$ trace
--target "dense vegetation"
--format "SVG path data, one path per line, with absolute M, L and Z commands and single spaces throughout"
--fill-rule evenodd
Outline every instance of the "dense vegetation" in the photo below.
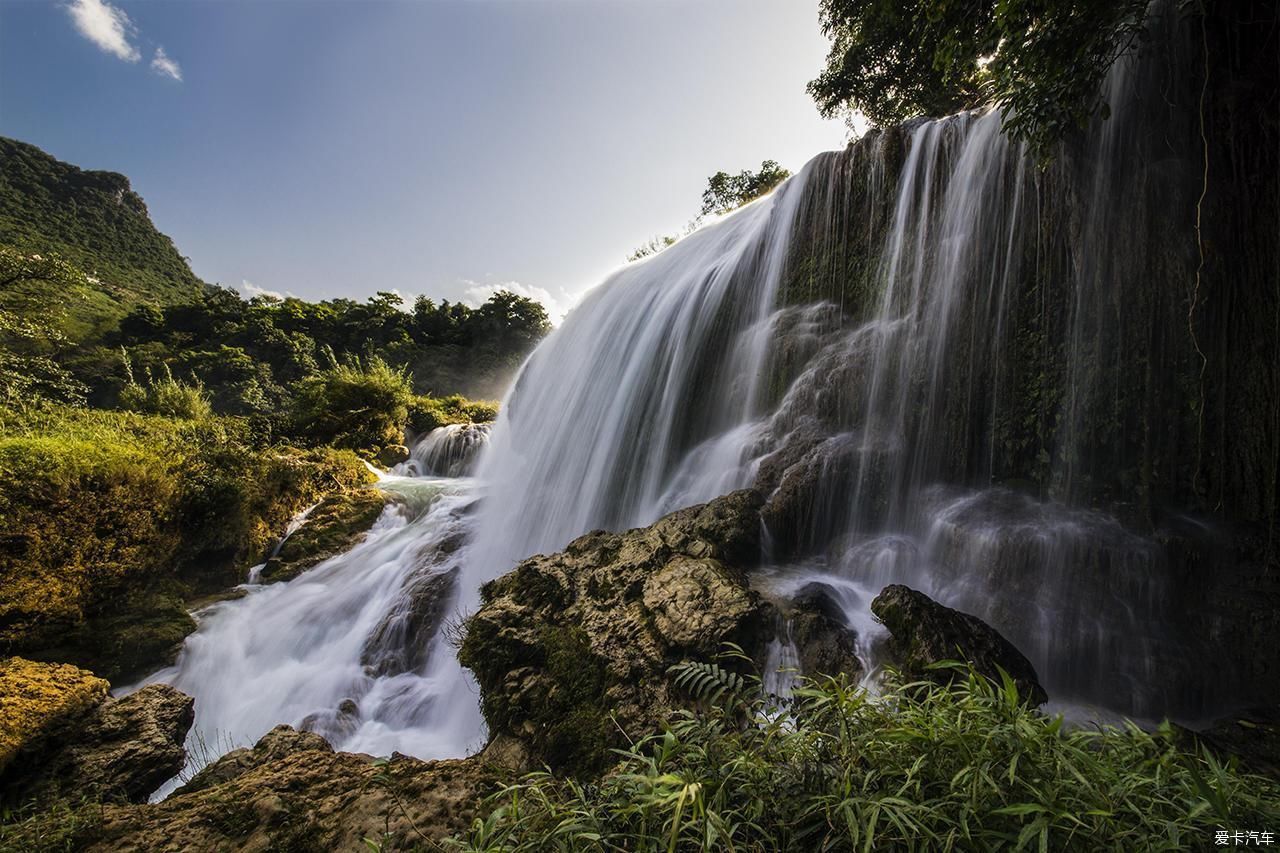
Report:
M 820 0 L 822 30 L 833 41 L 825 69 L 808 87 L 824 115 L 861 113 L 877 125 L 886 125 L 920 115 L 944 115 L 993 102 L 1002 112 L 1009 132 L 1042 148 L 1097 112 L 1107 112 L 1099 87 L 1110 64 L 1137 44 L 1148 3 L 1142 0 Z
M 184 601 L 194 593 L 214 591 L 241 581 L 243 568 L 261 559 L 290 517 L 328 492 L 360 487 L 371 477 L 354 453 L 323 448 L 297 450 L 254 435 L 247 419 L 210 417 L 191 419 L 36 404 L 0 410 L 0 604 L 0 652 L 79 663 L 113 679 L 170 656 L 193 626 Z
M 66 325 L 78 336 L 108 328 L 133 305 L 140 302 L 165 303 L 188 301 L 198 294 L 202 286 L 170 239 L 156 230 L 149 219 L 146 206 L 123 175 L 101 171 L 87 171 L 59 161 L 34 146 L 0 136 L 0 245 L 10 246 L 25 254 L 59 255 L 86 273 L 76 277 L 37 275 L 18 280 L 0 273 L 0 307 L 12 309 L 36 305 L 57 305 L 64 311 Z
M 1182 850 L 1211 846 L 1218 828 L 1274 825 L 1280 818 L 1280 785 L 1220 762 L 1166 724 L 1151 734 L 1132 726 L 1100 730 L 1067 727 L 1061 718 L 1043 716 L 1021 701 L 1010 680 L 998 685 L 972 673 L 951 689 L 928 681 L 895 687 L 876 698 L 842 677 L 802 682 L 791 701 L 760 697 L 759 682 L 705 663 L 676 667 L 676 681 L 688 686 L 703 708 L 676 714 L 664 730 L 623 750 L 619 766 L 592 785 L 535 772 L 491 798 L 489 817 L 477 821 L 461 845 L 475 851 L 612 850 L 649 851 L 902 850 Z
M 541 305 L 502 291 L 478 308 L 421 298 L 406 312 L 399 296 L 382 292 L 363 303 L 345 299 L 320 302 L 241 295 L 197 280 L 170 240 L 152 226 L 143 203 L 120 174 L 81 171 L 21 142 L 0 140 L 0 420 L 0 653 L 81 664 L 114 681 L 164 663 L 194 626 L 187 610 L 190 598 L 239 583 L 247 566 L 261 561 L 293 515 L 327 495 L 355 489 L 371 480 L 362 459 L 403 459 L 405 438 L 445 424 L 493 420 L 496 404 L 470 402 L 457 391 L 497 396 L 509 375 L 550 326 Z

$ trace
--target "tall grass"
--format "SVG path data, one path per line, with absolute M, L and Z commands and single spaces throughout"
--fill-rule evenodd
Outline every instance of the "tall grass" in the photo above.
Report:
M 1184 742 L 1168 724 L 1148 733 L 1132 725 L 1105 729 L 1068 727 L 1060 717 L 1045 717 L 1021 702 L 1012 683 L 995 684 L 971 672 L 951 689 L 924 682 L 894 688 L 875 699 L 843 677 L 803 681 L 790 701 L 747 697 L 731 684 L 724 692 L 704 689 L 702 711 L 677 713 L 662 731 L 619 753 L 620 765 L 596 784 L 533 774 L 493 795 L 488 814 L 454 845 L 473 851 L 712 851 L 1186 850 L 1212 846 L 1217 828 L 1258 828 L 1280 826 L 1280 787 L 1270 780 L 1249 776 Z M 714 679 L 684 672 L 684 681 L 714 685 Z

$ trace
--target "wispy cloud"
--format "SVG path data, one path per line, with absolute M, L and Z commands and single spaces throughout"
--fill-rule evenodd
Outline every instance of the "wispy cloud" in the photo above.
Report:
M 177 81 L 183 81 L 182 72 L 178 63 L 166 54 L 163 47 L 157 47 L 153 58 L 150 64 L 151 69 L 157 73 L 171 78 Z
M 138 62 L 141 57 L 140 51 L 131 41 L 137 34 L 137 30 L 124 11 L 102 0 L 71 0 L 67 8 L 75 26 L 80 33 L 104 51 L 128 62 Z
M 557 297 L 542 287 L 528 286 L 516 281 L 510 281 L 495 283 L 482 283 L 463 279 L 463 284 L 467 285 L 465 292 L 465 301 L 474 307 L 478 307 L 485 302 L 495 293 L 505 290 L 541 303 L 546 310 L 553 324 L 558 325 L 572 306 L 567 294 L 561 289 L 561 296 Z
M 138 45 L 140 32 L 124 10 L 104 0 L 68 0 L 66 8 L 77 31 L 103 51 L 129 63 L 139 62 L 142 58 L 142 51 Z M 182 70 L 178 62 L 166 53 L 163 47 L 156 45 L 150 67 L 153 72 L 177 81 L 183 81 Z
M 285 298 L 285 294 L 261 287 L 247 280 L 242 280 L 241 287 L 242 291 L 250 298 L 261 296 L 282 300 Z

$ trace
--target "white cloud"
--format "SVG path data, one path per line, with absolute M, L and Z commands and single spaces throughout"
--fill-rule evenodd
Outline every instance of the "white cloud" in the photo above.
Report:
M 527 286 L 515 281 L 486 284 L 464 279 L 463 284 L 467 285 L 464 302 L 474 307 L 478 307 L 485 302 L 495 293 L 506 290 L 541 303 L 546 310 L 552 323 L 558 326 L 572 306 L 563 289 L 559 298 L 553 295 L 546 289 L 533 286 Z
M 285 298 L 285 294 L 275 291 L 263 288 L 247 280 L 242 280 L 241 287 L 242 291 L 250 298 L 260 296 L 264 296 L 282 300 Z
M 150 64 L 151 69 L 157 73 L 171 78 L 179 82 L 183 80 L 181 68 L 178 63 L 166 54 L 163 47 L 157 47 L 153 58 Z
M 142 54 L 131 41 L 138 31 L 123 10 L 101 0 L 71 0 L 67 8 L 77 30 L 101 49 L 127 62 L 138 62 Z

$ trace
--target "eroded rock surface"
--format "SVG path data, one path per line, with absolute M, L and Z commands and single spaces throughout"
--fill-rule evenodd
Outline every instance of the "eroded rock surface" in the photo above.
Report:
M 871 609 L 892 635 L 888 645 L 890 654 L 906 677 L 949 683 L 957 675 L 953 669 L 927 669 L 932 664 L 950 660 L 969 661 L 978 673 L 999 682 L 999 669 L 1003 669 L 1013 678 L 1021 696 L 1036 707 L 1047 701 L 1047 696 L 1030 661 L 997 631 L 976 617 L 941 605 L 922 593 L 899 584 L 886 587 L 872 602 Z
M 678 700 L 670 691 L 666 669 L 684 659 L 713 657 L 728 640 L 758 655 L 773 632 L 769 609 L 748 586 L 744 569 L 758 560 L 761 498 L 753 491 L 738 491 L 705 504 L 673 512 L 651 526 L 622 533 L 593 532 L 578 538 L 559 554 L 532 557 L 482 589 L 482 606 L 468 623 L 459 659 L 474 672 L 481 687 L 483 709 L 492 734 L 523 740 L 535 765 L 587 771 L 600 769 L 623 733 L 646 733 Z
M 384 762 L 359 754 L 334 752 L 322 738 L 281 726 L 266 734 L 253 749 L 235 750 L 196 776 L 187 786 L 159 804 L 105 808 L 95 841 L 89 851 L 267 851 L 271 850 L 350 851 L 368 850 L 367 838 L 386 850 L 435 849 L 442 839 L 468 827 L 484 797 L 506 776 L 483 758 L 426 762 L 397 755 Z

